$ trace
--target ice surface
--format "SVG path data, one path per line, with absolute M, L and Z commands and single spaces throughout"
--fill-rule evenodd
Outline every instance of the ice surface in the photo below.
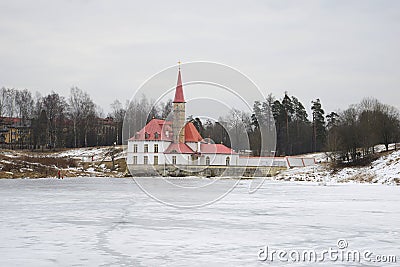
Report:
M 337 238 L 346 238 L 351 249 L 368 249 L 378 254 L 388 254 L 400 256 L 400 187 L 383 185 L 359 184 L 336 184 L 328 186 L 319 186 L 315 183 L 274 182 L 268 181 L 255 194 L 248 194 L 249 180 L 242 180 L 232 192 L 216 203 L 201 208 L 181 209 L 163 205 L 144 194 L 132 179 L 85 178 L 61 179 L 29 179 L 0 180 L 0 266 L 206 266 L 282 266 L 282 262 L 261 262 L 257 260 L 257 251 L 266 245 L 278 249 L 315 248 L 325 249 L 335 247 Z M 149 179 L 141 183 L 149 182 L 154 186 L 154 190 L 165 191 L 165 197 L 180 197 L 164 190 L 165 183 L 155 179 Z M 348 264 L 327 262 L 326 266 L 345 266 Z M 173 183 L 190 183 L 196 179 L 178 180 Z M 305 263 L 292 264 L 286 266 L 313 266 Z

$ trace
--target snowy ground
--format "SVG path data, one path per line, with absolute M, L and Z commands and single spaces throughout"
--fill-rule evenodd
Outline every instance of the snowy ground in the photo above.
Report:
M 0 178 L 21 178 L 56 177 L 59 169 L 63 176 L 72 177 L 81 176 L 121 177 L 125 176 L 126 170 L 125 158 L 126 154 L 123 150 L 122 146 L 114 147 L 95 147 L 72 149 L 54 152 L 52 151 L 41 152 L 37 151 L 33 152 L 29 151 L 11 150 L 0 151 Z M 114 155 L 115 166 L 112 165 L 112 160 L 110 154 L 112 150 Z
M 321 164 L 316 164 L 316 166 L 312 166 L 301 168 L 293 168 L 282 172 L 273 178 L 276 180 L 299 181 L 328 182 L 360 182 L 369 183 L 392 184 L 400 184 L 400 149 L 382 157 L 371 163 L 371 166 L 363 167 L 353 167 L 345 168 L 335 171 L 334 171 L 324 164 L 325 160 L 322 153 L 311 155 L 317 158 Z
M 60 152 L 52 153 L 51 156 L 60 157 L 70 157 L 76 159 L 89 162 L 92 161 L 92 156 L 94 161 L 111 161 L 111 157 L 106 155 L 108 152 L 113 149 L 117 149 L 119 151 L 115 156 L 116 159 L 125 158 L 126 153 L 122 151 L 124 150 L 122 146 L 117 146 L 115 147 L 95 147 L 83 148 L 71 149 Z
M 140 190 L 132 179 L 93 178 L 72 178 L 63 180 L 53 179 L 0 179 L 0 266 L 206 266 L 314 266 L 307 263 L 260 262 L 257 258 L 258 251 L 266 245 L 271 249 L 312 249 L 319 250 L 336 248 L 337 239 L 345 239 L 352 250 L 369 250 L 376 254 L 397 256 L 397 264 L 382 264 L 388 266 L 398 266 L 400 259 L 400 187 L 365 184 L 340 184 L 320 186 L 316 183 L 275 182 L 267 181 L 255 194 L 248 194 L 249 180 L 241 180 L 236 188 L 223 199 L 211 205 L 200 208 L 182 209 L 166 206 L 150 198 Z M 184 204 L 187 197 L 177 195 L 168 189 L 160 179 L 142 179 L 141 183 L 163 194 L 164 198 L 180 198 Z M 324 266 L 348 266 L 349 263 L 325 261 Z M 383 266 L 377 263 L 351 263 L 351 266 Z M 198 183 L 199 179 L 174 180 L 177 183 Z M 222 185 L 232 181 L 221 180 Z

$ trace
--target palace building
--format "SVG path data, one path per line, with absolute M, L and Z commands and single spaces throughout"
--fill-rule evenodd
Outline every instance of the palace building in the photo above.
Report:
M 131 165 L 161 165 L 161 164 L 206 166 L 207 165 L 238 165 L 239 154 L 230 148 L 222 144 L 215 144 L 205 140 L 200 134 L 192 122 L 186 122 L 186 116 L 185 109 L 186 103 L 184 97 L 181 74 L 180 69 L 178 72 L 178 79 L 173 102 L 173 117 L 172 121 L 157 119 L 153 119 L 144 127 L 128 140 L 128 152 L 127 163 Z
M 232 149 L 222 144 L 216 144 L 211 142 L 209 138 L 204 139 L 197 130 L 193 123 L 186 121 L 186 115 L 185 111 L 186 105 L 183 89 L 181 73 L 180 68 L 178 71 L 178 77 L 173 104 L 173 112 L 172 120 L 153 119 L 146 124 L 142 129 L 137 132 L 128 140 L 127 157 L 127 164 L 132 174 L 145 176 L 155 174 L 155 171 L 164 175 L 183 175 L 195 173 L 201 175 L 241 175 L 244 173 L 255 173 L 262 176 L 267 175 L 285 168 L 306 166 L 315 164 L 314 158 L 284 157 L 251 157 L 248 155 L 241 155 Z

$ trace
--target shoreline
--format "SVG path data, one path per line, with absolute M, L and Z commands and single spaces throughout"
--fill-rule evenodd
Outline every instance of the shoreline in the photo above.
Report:
M 400 183 L 386 183 L 365 181 L 355 180 L 330 180 L 326 182 L 322 181 L 303 180 L 297 179 L 291 179 L 287 180 L 281 179 L 274 179 L 270 177 L 204 177 L 198 176 L 176 177 L 171 176 L 165 177 L 166 176 L 138 177 L 126 176 L 122 177 L 112 176 L 109 177 L 105 176 L 71 176 L 58 179 L 60 178 L 54 177 L 26 177 L 6 178 L 0 177 L 0 180 L 64 180 L 85 179 L 89 180 L 94 179 L 129 179 L 133 180 L 138 179 L 161 180 L 239 180 L 247 181 L 256 180 L 265 180 L 262 182 L 286 183 L 294 183 L 315 185 L 322 186 L 329 186 L 345 184 L 369 185 L 390 186 L 400 186 Z

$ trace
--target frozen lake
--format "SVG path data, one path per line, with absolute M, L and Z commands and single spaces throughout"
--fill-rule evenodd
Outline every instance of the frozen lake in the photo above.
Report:
M 400 261 L 400 187 L 376 185 L 339 184 L 324 186 L 309 183 L 267 182 L 254 194 L 248 194 L 248 180 L 240 181 L 237 187 L 224 198 L 210 205 L 198 208 L 177 208 L 159 203 L 142 192 L 132 179 L 82 178 L 72 179 L 0 180 L 0 266 L 160 266 L 249 266 L 286 265 L 279 261 L 259 261 L 257 257 L 259 250 L 267 246 L 274 249 L 310 249 L 321 250 L 336 247 L 337 239 L 345 239 L 350 249 L 371 250 L 374 254 L 397 255 L 397 264 L 352 263 L 352 266 L 374 266 L 379 265 L 398 266 Z M 141 181 L 159 192 L 163 192 L 176 200 L 185 201 L 185 197 L 175 195 L 163 184 L 154 179 Z M 348 266 L 348 263 L 327 261 L 324 265 Z M 286 266 L 312 266 L 308 263 L 290 263 Z M 174 183 L 190 184 L 191 180 L 178 180 Z M 222 186 L 232 181 L 221 181 Z

